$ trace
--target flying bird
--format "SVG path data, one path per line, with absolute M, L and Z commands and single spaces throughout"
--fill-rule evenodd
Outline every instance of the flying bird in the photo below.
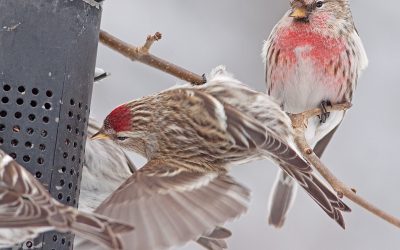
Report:
M 54 230 L 62 232 L 71 232 L 105 247 L 108 249 L 123 249 L 122 243 L 119 237 L 120 234 L 132 231 L 134 228 L 128 225 L 116 222 L 103 216 L 89 213 L 81 212 L 72 207 L 64 205 L 53 199 L 40 183 L 26 170 L 15 161 L 11 157 L 0 150 L 0 247 L 8 247 L 25 241 L 34 238 L 39 234 L 47 231 Z
M 293 140 L 291 122 L 288 116 L 268 95 L 251 90 L 227 73 L 223 67 L 218 67 L 212 72 L 209 83 L 201 86 L 179 86 L 159 93 L 126 103 L 114 109 L 106 118 L 99 132 L 94 135 L 93 139 L 109 139 L 126 149 L 134 151 L 147 158 L 148 162 L 130 177 L 97 208 L 95 212 L 135 225 L 135 232 L 124 236 L 122 241 L 133 249 L 165 249 L 183 244 L 213 230 L 216 226 L 238 217 L 246 212 L 250 197 L 250 191 L 227 174 L 230 166 L 267 158 L 277 163 L 291 176 L 297 180 L 300 185 L 332 219 L 344 227 L 344 223 L 341 211 L 351 211 L 340 199 L 313 174 L 312 168 L 296 151 Z
M 116 144 L 111 140 L 106 139 L 104 140 L 86 140 L 84 166 L 83 164 L 79 201 L 79 210 L 87 212 L 92 212 L 114 191 L 128 178 L 136 171 L 136 167 L 120 146 Z M 227 244 L 225 240 L 231 236 L 231 232 L 225 228 L 217 226 L 213 231 L 199 237 L 196 242 L 208 250 L 220 250 L 227 249 Z M 93 249 L 98 248 L 95 243 L 85 240 L 79 237 L 75 237 L 74 248 L 79 249 Z M 87 134 L 88 138 L 92 137 L 101 127 L 94 118 L 89 118 Z M 93 82 L 97 83 L 110 75 L 100 68 L 96 68 Z
M 264 45 L 262 55 L 266 68 L 267 93 L 275 99 L 285 112 L 298 113 L 319 107 L 326 111 L 326 107 L 332 103 L 351 102 L 360 74 L 368 66 L 368 59 L 361 40 L 355 27 L 350 9 L 348 0 L 292 0 L 290 9 L 282 18 L 274 28 Z M 280 170 L 271 192 L 268 218 L 269 223 L 277 227 L 283 226 L 288 212 L 294 200 L 296 192 L 295 180 L 284 171 Z M 305 134 L 308 144 L 314 148 L 314 152 L 320 157 L 343 119 L 345 111 L 326 113 L 310 120 Z
M 92 212 L 114 191 L 127 179 L 136 171 L 136 167 L 122 149 L 119 145 L 115 144 L 112 140 L 106 139 L 102 140 L 86 140 L 85 156 L 80 189 L 79 206 L 79 210 L 87 212 Z M 217 226 L 213 231 L 198 238 L 196 242 L 208 250 L 218 250 L 227 249 L 227 243 L 224 241 L 232 235 L 228 229 Z M 95 119 L 89 118 L 87 135 L 90 139 L 101 127 Z M 75 237 L 75 249 L 95 248 L 94 242 L 86 242 L 81 238 Z

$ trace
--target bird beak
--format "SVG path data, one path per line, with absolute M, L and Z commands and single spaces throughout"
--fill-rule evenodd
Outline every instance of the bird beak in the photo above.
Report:
M 95 134 L 91 137 L 91 140 L 101 140 L 109 138 L 110 137 L 106 134 L 104 134 L 101 130 Z
M 292 17 L 296 19 L 303 19 L 308 17 L 308 12 L 306 8 L 304 7 L 294 7 L 292 11 L 289 16 Z

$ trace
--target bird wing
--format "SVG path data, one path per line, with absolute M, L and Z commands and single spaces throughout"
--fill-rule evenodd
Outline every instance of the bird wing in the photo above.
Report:
M 55 229 L 62 232 L 71 231 L 81 236 L 113 249 L 122 249 L 122 245 L 118 237 L 120 233 L 124 233 L 133 229 L 131 226 L 112 221 L 105 217 L 87 213 L 79 212 L 74 208 L 63 205 L 53 200 L 47 191 L 32 175 L 9 156 L 0 150 L 0 228 L 31 229 L 25 237 L 34 238 L 37 234 L 48 230 Z M 17 239 L 17 241 L 22 242 L 27 239 Z
M 168 160 L 159 160 L 155 159 L 150 161 L 128 179 L 96 209 L 96 212 L 131 224 L 135 226 L 136 231 L 123 237 L 124 244 L 129 246 L 133 249 L 164 249 L 183 244 L 191 240 L 197 240 L 202 234 L 206 235 L 214 230 L 215 226 L 222 224 L 239 216 L 246 211 L 249 199 L 249 190 L 238 183 L 230 176 L 213 172 L 205 173 L 188 171 L 176 166 L 175 162 Z
M 222 92 L 218 90 L 225 84 L 221 83 L 210 83 L 209 86 L 195 90 L 180 89 L 184 93 L 191 93 L 191 105 L 184 105 L 189 109 L 186 113 L 195 114 L 190 117 L 191 121 L 197 119 L 207 119 L 207 124 L 211 124 L 210 120 L 217 121 L 219 118 L 220 122 L 214 122 L 214 124 L 220 124 L 219 129 L 225 129 L 225 133 L 223 139 L 229 138 L 230 146 L 230 151 L 223 155 L 226 161 L 233 161 L 243 159 L 247 153 L 249 158 L 252 154 L 257 154 L 264 155 L 273 160 L 289 175 L 297 181 L 300 185 L 317 203 L 325 212 L 341 226 L 344 227 L 344 221 L 340 211 L 351 211 L 337 196 L 334 192 L 330 189 L 313 174 L 311 165 L 298 155 L 296 151 L 289 146 L 290 137 L 292 133 L 288 117 L 280 109 L 276 109 L 276 105 L 271 106 L 271 102 L 263 102 L 257 99 L 268 99 L 270 97 L 263 95 L 253 96 L 255 101 L 260 107 L 248 104 L 246 109 L 239 101 L 235 102 L 228 100 L 229 93 L 237 95 L 231 91 L 227 90 L 225 94 L 221 96 L 216 94 Z M 201 104 L 203 108 L 202 111 L 207 113 L 200 115 L 198 110 Z M 257 117 L 263 117 L 263 119 L 258 120 Z M 208 131 L 215 131 L 214 127 Z M 251 109 L 257 109 L 256 113 Z M 221 144 L 220 139 L 216 143 Z M 227 88 L 232 89 L 232 85 Z M 208 143 L 212 142 L 208 139 Z M 183 98 L 186 100 L 190 98 Z M 267 119 L 269 117 L 274 119 Z
M 0 227 L 18 228 L 28 225 L 35 227 L 46 227 L 50 226 L 47 220 L 49 212 L 44 205 L 50 204 L 50 198 L 46 191 L 37 180 L 36 180 L 24 169 L 9 156 L 0 150 Z
M 228 130 L 240 147 L 247 144 L 251 148 L 255 145 L 263 150 L 289 175 L 297 181 L 300 185 L 317 203 L 324 211 L 342 227 L 344 228 L 344 221 L 340 211 L 350 211 L 350 208 L 339 199 L 336 194 L 323 183 L 319 179 L 313 172 L 311 165 L 298 155 L 296 151 L 288 145 L 287 140 L 280 137 L 260 124 L 252 118 L 238 111 L 233 107 L 229 105 L 224 105 L 227 119 Z
M 225 239 L 229 238 L 232 234 L 228 229 L 221 227 L 217 226 L 212 232 L 204 235 L 197 240 L 198 245 L 199 244 L 208 250 L 218 250 L 227 249 L 228 247 L 226 242 Z
M 272 46 L 274 42 L 277 28 L 279 26 L 279 22 L 274 28 L 267 40 L 264 41 L 264 43 L 262 51 L 262 58 L 264 63 L 265 69 L 265 78 L 267 90 L 267 93 L 270 94 L 274 84 L 271 77 L 272 71 L 271 73 L 272 68 L 270 64 L 273 60 L 275 56 L 275 51 Z

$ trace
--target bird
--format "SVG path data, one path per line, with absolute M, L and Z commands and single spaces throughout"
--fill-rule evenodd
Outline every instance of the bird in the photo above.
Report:
M 353 20 L 348 0 L 292 0 L 290 9 L 275 26 L 263 46 L 262 57 L 264 61 L 268 95 L 274 98 L 286 113 L 299 113 L 312 109 L 320 107 L 324 113 L 318 117 L 309 120 L 305 135 L 308 143 L 314 150 L 317 156 L 321 157 L 336 130 L 343 120 L 345 112 L 341 111 L 329 113 L 325 108 L 333 103 L 351 102 L 359 77 L 368 64 L 368 58 L 362 42 Z M 268 223 L 278 228 L 282 227 L 295 198 L 296 190 L 295 180 L 280 169 L 270 194 L 268 214 Z
M 108 139 L 102 140 L 89 140 L 101 127 L 94 117 L 89 117 L 87 132 L 87 138 L 85 146 L 85 154 L 80 188 L 79 205 L 79 211 L 92 212 L 114 191 L 128 178 L 137 170 L 134 164 L 119 145 Z M 220 250 L 227 249 L 227 244 L 225 239 L 229 238 L 232 234 L 229 230 L 218 225 L 214 230 L 198 238 L 196 242 L 200 245 L 209 250 Z M 89 248 L 93 249 L 97 246 L 92 242 L 88 242 L 79 237 L 75 237 L 74 248 L 79 249 Z M 98 83 L 108 77 L 111 73 L 105 73 L 105 70 L 96 67 L 94 78 L 94 83 Z M 102 182 L 102 186 L 97 184 Z
M 112 220 L 100 215 L 89 213 L 81 212 L 72 207 L 64 205 L 55 200 L 31 174 L 9 156 L 4 151 L 0 150 L 0 247 L 9 247 L 14 245 L 36 237 L 39 234 L 47 231 L 54 230 L 61 232 L 72 232 L 97 244 L 100 244 L 108 249 L 123 249 L 123 244 L 120 239 L 120 234 L 126 233 L 133 230 L 132 226 Z
M 342 226 L 345 226 L 341 211 L 350 211 L 349 207 L 340 200 L 337 195 L 314 175 L 311 165 L 298 154 L 293 141 L 293 131 L 289 117 L 267 94 L 254 91 L 234 78 L 221 66 L 213 70 L 207 83 L 200 86 L 182 85 L 120 105 L 109 113 L 105 119 L 102 126 L 92 139 L 109 139 L 125 149 L 133 151 L 144 157 L 149 161 L 131 176 L 98 207 L 95 212 L 135 225 L 135 232 L 123 236 L 124 243 L 134 249 L 165 249 L 183 244 L 213 230 L 215 226 L 237 218 L 247 211 L 250 198 L 250 190 L 230 176 L 228 172 L 231 166 L 256 160 L 268 158 L 279 164 L 289 175 L 296 179 L 305 190 L 329 216 Z
M 84 163 L 82 171 L 82 177 L 80 189 L 79 204 L 79 211 L 92 212 L 114 191 L 137 170 L 134 164 L 119 145 L 115 144 L 112 140 L 107 139 L 101 140 L 89 140 L 101 127 L 93 117 L 89 118 L 85 151 Z M 218 250 L 227 249 L 227 244 L 225 240 L 231 236 L 231 232 L 227 229 L 218 225 L 214 230 L 198 238 L 196 242 L 208 250 Z M 94 248 L 93 243 L 85 242 L 83 238 L 75 237 L 75 249 L 83 249 L 85 245 Z

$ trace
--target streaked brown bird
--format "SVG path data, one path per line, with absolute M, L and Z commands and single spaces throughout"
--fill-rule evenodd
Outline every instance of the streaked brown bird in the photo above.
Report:
M 291 120 L 268 95 L 253 91 L 226 73 L 222 66 L 212 72 L 210 81 L 206 84 L 198 87 L 190 86 L 177 87 L 121 105 L 115 109 L 107 116 L 101 129 L 93 138 L 97 139 L 109 138 L 122 147 L 135 151 L 148 159 L 147 163 L 127 180 L 97 208 L 96 212 L 134 224 L 136 228 L 135 232 L 123 237 L 124 243 L 134 249 L 163 249 L 183 244 L 213 230 L 216 225 L 222 224 L 241 215 L 247 210 L 250 191 L 227 174 L 230 166 L 255 160 L 268 158 L 275 162 L 291 176 L 297 180 L 300 185 L 317 203 L 327 214 L 344 228 L 344 223 L 341 211 L 351 211 L 341 200 L 312 173 L 312 167 L 297 154 L 292 137 Z
M 79 210 L 86 212 L 92 212 L 114 191 L 127 179 L 136 171 L 136 168 L 129 158 L 119 145 L 115 144 L 112 140 L 108 139 L 102 140 L 86 140 L 84 166 L 83 164 L 79 201 Z M 227 244 L 225 240 L 231 236 L 231 232 L 227 228 L 216 227 L 213 231 L 204 235 L 197 239 L 197 243 L 209 250 L 220 250 L 227 249 Z M 95 243 L 87 241 L 79 237 L 75 237 L 74 246 L 75 249 L 93 249 L 96 247 Z M 89 138 L 99 131 L 101 127 L 95 119 L 89 118 L 87 134 Z M 94 79 L 95 84 L 111 75 L 100 68 L 96 68 Z
M 116 222 L 103 216 L 89 213 L 81 212 L 72 207 L 64 205 L 53 199 L 38 181 L 26 170 L 0 149 L 0 246 L 3 247 L 14 245 L 35 237 L 40 233 L 51 230 L 56 230 L 62 232 L 72 232 L 84 238 L 106 247 L 108 249 L 123 249 L 122 243 L 119 237 L 120 234 L 132 231 L 134 228 L 128 225 Z
M 97 208 L 101 203 L 127 179 L 136 171 L 135 166 L 124 152 L 121 147 L 108 138 L 103 140 L 86 140 L 84 166 L 83 166 L 79 200 L 79 210 L 86 212 L 91 212 Z M 220 227 L 216 227 L 212 232 L 202 236 L 196 242 L 209 250 L 218 250 L 227 249 L 227 244 L 224 240 L 231 236 L 231 232 L 227 229 Z M 75 237 L 74 249 L 84 249 L 95 248 L 95 243 L 83 241 L 83 238 Z M 87 137 L 93 136 L 101 128 L 93 118 L 89 118 Z

